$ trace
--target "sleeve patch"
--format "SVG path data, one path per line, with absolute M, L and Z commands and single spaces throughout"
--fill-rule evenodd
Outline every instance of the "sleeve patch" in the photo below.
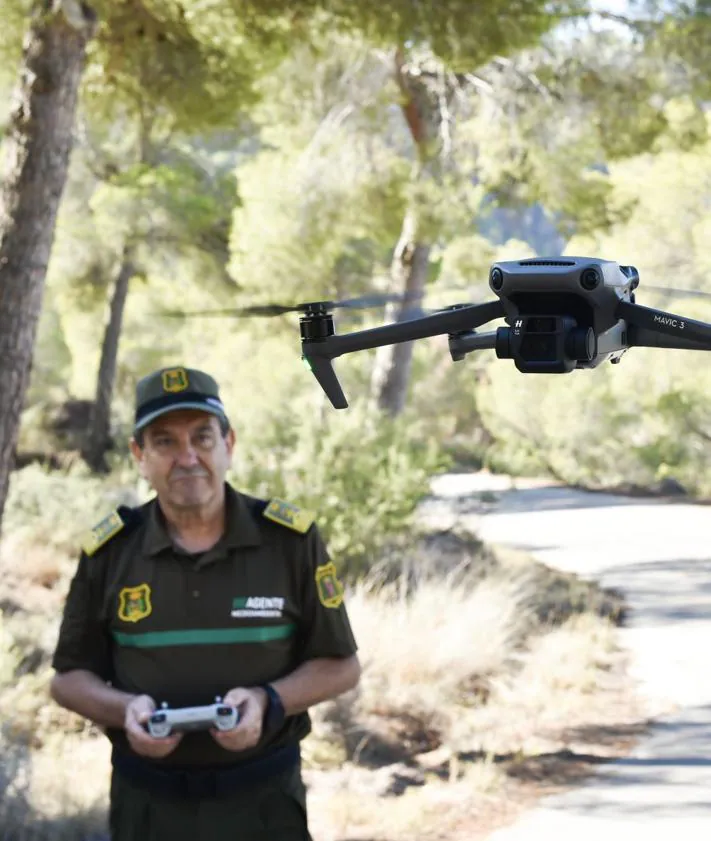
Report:
M 333 562 L 317 567 L 315 573 L 315 579 L 320 602 L 327 608 L 334 609 L 340 607 L 344 598 L 344 587 L 338 578 L 335 566 Z
M 123 529 L 125 524 L 120 515 L 115 511 L 93 527 L 81 546 L 85 554 L 90 557 L 102 546 L 106 543 Z
M 315 520 L 315 514 L 307 509 L 301 509 L 285 501 L 276 498 L 271 500 L 264 510 L 264 517 L 303 534 L 307 532 Z

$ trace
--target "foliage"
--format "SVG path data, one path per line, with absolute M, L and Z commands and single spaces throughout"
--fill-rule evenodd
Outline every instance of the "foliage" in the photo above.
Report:
M 677 70 L 683 67 L 691 82 L 696 96 L 702 101 L 707 100 L 711 89 L 708 60 L 711 49 L 711 8 L 707 0 L 675 0 L 671 3 L 660 3 L 655 1 L 652 5 L 660 7 L 661 21 L 658 37 L 653 45 L 656 53 L 660 55 Z
M 398 156 L 396 122 L 385 115 L 396 94 L 385 65 L 361 40 L 345 37 L 333 39 L 328 54 L 322 55 L 319 47 L 300 47 L 280 70 L 263 82 L 263 106 L 254 113 L 260 129 L 261 150 L 239 164 L 237 171 L 242 204 L 234 214 L 231 245 L 232 253 L 231 272 L 237 283 L 247 290 L 258 290 L 261 295 L 292 293 L 300 297 L 354 295 L 364 290 L 385 263 L 398 231 L 405 204 L 410 166 Z M 384 116 L 390 125 L 381 128 Z
M 486 190 L 479 165 L 469 165 L 482 152 L 465 132 L 459 144 L 459 113 L 466 115 L 477 98 L 474 71 L 497 55 L 508 54 L 530 44 L 555 24 L 560 14 L 576 9 L 576 4 L 487 4 L 456 1 L 416 6 L 394 0 L 385 4 L 328 3 L 327 13 L 315 16 L 309 45 L 296 48 L 278 70 L 262 81 L 263 105 L 255 111 L 255 121 L 261 128 L 262 149 L 237 169 L 245 201 L 234 217 L 231 272 L 239 282 L 262 291 L 276 287 L 296 295 L 359 294 L 365 282 L 388 287 L 388 266 L 406 214 L 416 213 L 418 237 L 426 243 L 445 243 L 448 238 L 470 232 Z M 354 243 L 371 258 L 370 278 L 339 273 L 342 260 Z M 420 138 L 402 112 L 416 109 L 423 127 Z
M 15 80 L 16 67 L 21 55 L 22 36 L 30 3 L 30 0 L 0 0 L 0 15 L 3 25 L 0 29 L 0 91 L 4 92 L 11 87 Z M 0 138 L 2 134 L 2 127 L 7 113 L 8 103 L 0 101 Z
M 427 44 L 434 54 L 453 67 L 470 69 L 484 62 L 492 55 L 509 52 L 532 42 L 564 16 L 586 9 L 583 2 L 559 0 L 552 3 L 542 3 L 538 0 L 522 0 L 514 5 L 503 0 L 443 0 L 412 3 L 407 0 L 364 0 L 356 4 L 346 0 L 301 0 L 298 13 L 292 14 L 290 22 L 293 27 L 308 21 L 311 35 L 337 31 L 350 33 L 357 32 L 378 47 Z M 288 0 L 271 0 L 267 4 L 275 15 L 292 8 Z M 255 8 L 263 5 L 254 1 Z
M 305 412 L 300 417 L 288 409 L 273 419 L 272 427 L 262 434 L 258 445 L 247 446 L 242 450 L 237 474 L 239 485 L 257 494 L 281 496 L 315 512 L 332 554 L 340 570 L 348 577 L 357 577 L 367 571 L 393 543 L 409 536 L 415 506 L 429 490 L 429 477 L 446 464 L 435 442 L 424 443 L 418 438 L 416 425 L 382 419 L 363 405 L 355 405 L 347 413 L 322 415 L 320 422 L 314 423 Z
M 634 207 L 615 190 L 610 174 L 615 162 L 667 147 L 687 149 L 705 142 L 708 135 L 703 103 L 694 98 L 692 85 L 681 68 L 675 73 L 650 50 L 648 40 L 631 41 L 618 32 L 553 34 L 537 48 L 518 55 L 496 73 L 486 72 L 484 78 L 499 95 L 483 98 L 470 120 L 459 129 L 476 137 L 488 126 L 488 141 L 478 162 L 483 179 L 490 187 L 489 208 L 526 206 L 539 203 L 566 239 L 601 230 L 608 231 L 627 220 Z
M 149 114 L 163 132 L 193 132 L 196 125 L 224 125 L 232 121 L 236 112 L 254 100 L 253 81 L 270 60 L 280 56 L 287 25 L 285 19 L 271 16 L 268 3 L 254 3 L 251 15 L 229 0 L 220 0 L 207 11 L 201 2 L 174 3 L 170 0 L 141 0 L 132 3 L 100 0 L 94 4 L 101 24 L 90 49 L 84 87 L 84 103 L 95 118 L 101 114 L 105 122 L 111 122 L 123 112 Z M 262 15 L 260 6 L 267 7 Z
M 113 476 L 110 483 L 88 475 L 85 469 L 80 466 L 68 471 L 49 471 L 36 464 L 13 473 L 4 521 L 8 533 L 13 533 L 16 540 L 48 546 L 76 557 L 83 536 L 119 504 L 135 504 L 137 497 L 127 474 Z

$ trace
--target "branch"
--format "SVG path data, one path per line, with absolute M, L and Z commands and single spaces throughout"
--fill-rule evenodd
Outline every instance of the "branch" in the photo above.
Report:
M 157 227 L 143 232 L 139 235 L 134 235 L 136 243 L 142 243 L 149 246 L 168 246 L 204 254 L 222 262 L 227 250 L 222 241 L 210 242 L 209 237 L 193 238 L 189 236 L 161 231 Z
M 683 420 L 685 427 L 686 425 L 687 430 L 696 435 L 705 442 L 711 442 L 711 434 L 705 431 L 687 416 L 685 416 Z
M 633 19 L 621 14 L 603 11 L 596 11 L 594 14 L 602 19 L 622 24 L 632 29 L 643 32 L 646 29 L 650 29 L 655 25 L 654 21 L 638 19 Z
M 494 94 L 494 86 L 489 82 L 485 80 L 473 73 L 468 73 L 464 74 L 456 74 L 455 78 L 459 81 L 464 81 L 481 90 L 490 95 Z
M 322 135 L 326 139 L 330 136 L 331 132 L 339 128 L 355 110 L 355 105 L 350 102 L 347 103 L 334 105 L 323 119 L 317 128 L 302 155 L 300 156 L 302 161 L 307 160 L 318 150 Z
M 560 99 L 560 95 L 555 95 L 547 86 L 542 83 L 535 73 L 531 72 L 526 72 L 516 65 L 511 59 L 499 56 L 493 59 L 492 64 L 512 70 L 517 76 L 527 82 L 546 99 L 550 102 L 553 98 Z
M 342 100 L 344 97 L 340 95 L 340 90 L 344 91 L 345 101 L 336 101 L 320 121 L 309 142 L 299 159 L 300 164 L 308 165 L 310 161 L 319 151 L 320 146 L 332 136 L 352 115 L 376 102 L 383 85 L 382 72 L 375 81 L 371 77 L 375 74 L 371 73 L 365 80 L 365 90 L 352 89 L 358 80 L 358 75 L 365 65 L 367 57 L 364 53 L 346 67 L 337 83 L 335 94 Z M 328 98 L 329 93 L 324 84 L 323 99 Z
M 652 30 L 656 25 L 655 21 L 648 19 L 634 19 L 622 14 L 602 10 L 591 12 L 587 12 L 573 13 L 561 16 L 560 20 L 565 21 L 588 20 L 592 17 L 596 17 L 605 20 L 620 24 L 627 27 L 632 30 L 645 34 Z

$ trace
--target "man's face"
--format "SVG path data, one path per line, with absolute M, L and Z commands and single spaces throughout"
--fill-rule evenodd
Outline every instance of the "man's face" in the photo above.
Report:
M 142 447 L 132 440 L 131 449 L 142 475 L 148 480 L 160 499 L 176 508 L 198 509 L 207 505 L 221 493 L 227 469 L 230 465 L 234 443 L 234 434 L 231 430 L 223 437 L 218 419 L 209 413 L 193 410 L 180 410 L 166 414 L 145 427 Z

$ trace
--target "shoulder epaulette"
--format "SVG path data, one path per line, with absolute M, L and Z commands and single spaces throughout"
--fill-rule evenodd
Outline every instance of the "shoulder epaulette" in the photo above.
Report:
M 89 558 L 120 532 L 128 526 L 133 526 L 140 518 L 137 512 L 125 506 L 120 507 L 95 525 L 86 536 L 82 544 L 82 550 Z
M 307 532 L 315 520 L 315 513 L 306 509 L 301 509 L 294 505 L 278 498 L 274 498 L 268 504 L 262 513 L 265 518 L 303 534 Z

